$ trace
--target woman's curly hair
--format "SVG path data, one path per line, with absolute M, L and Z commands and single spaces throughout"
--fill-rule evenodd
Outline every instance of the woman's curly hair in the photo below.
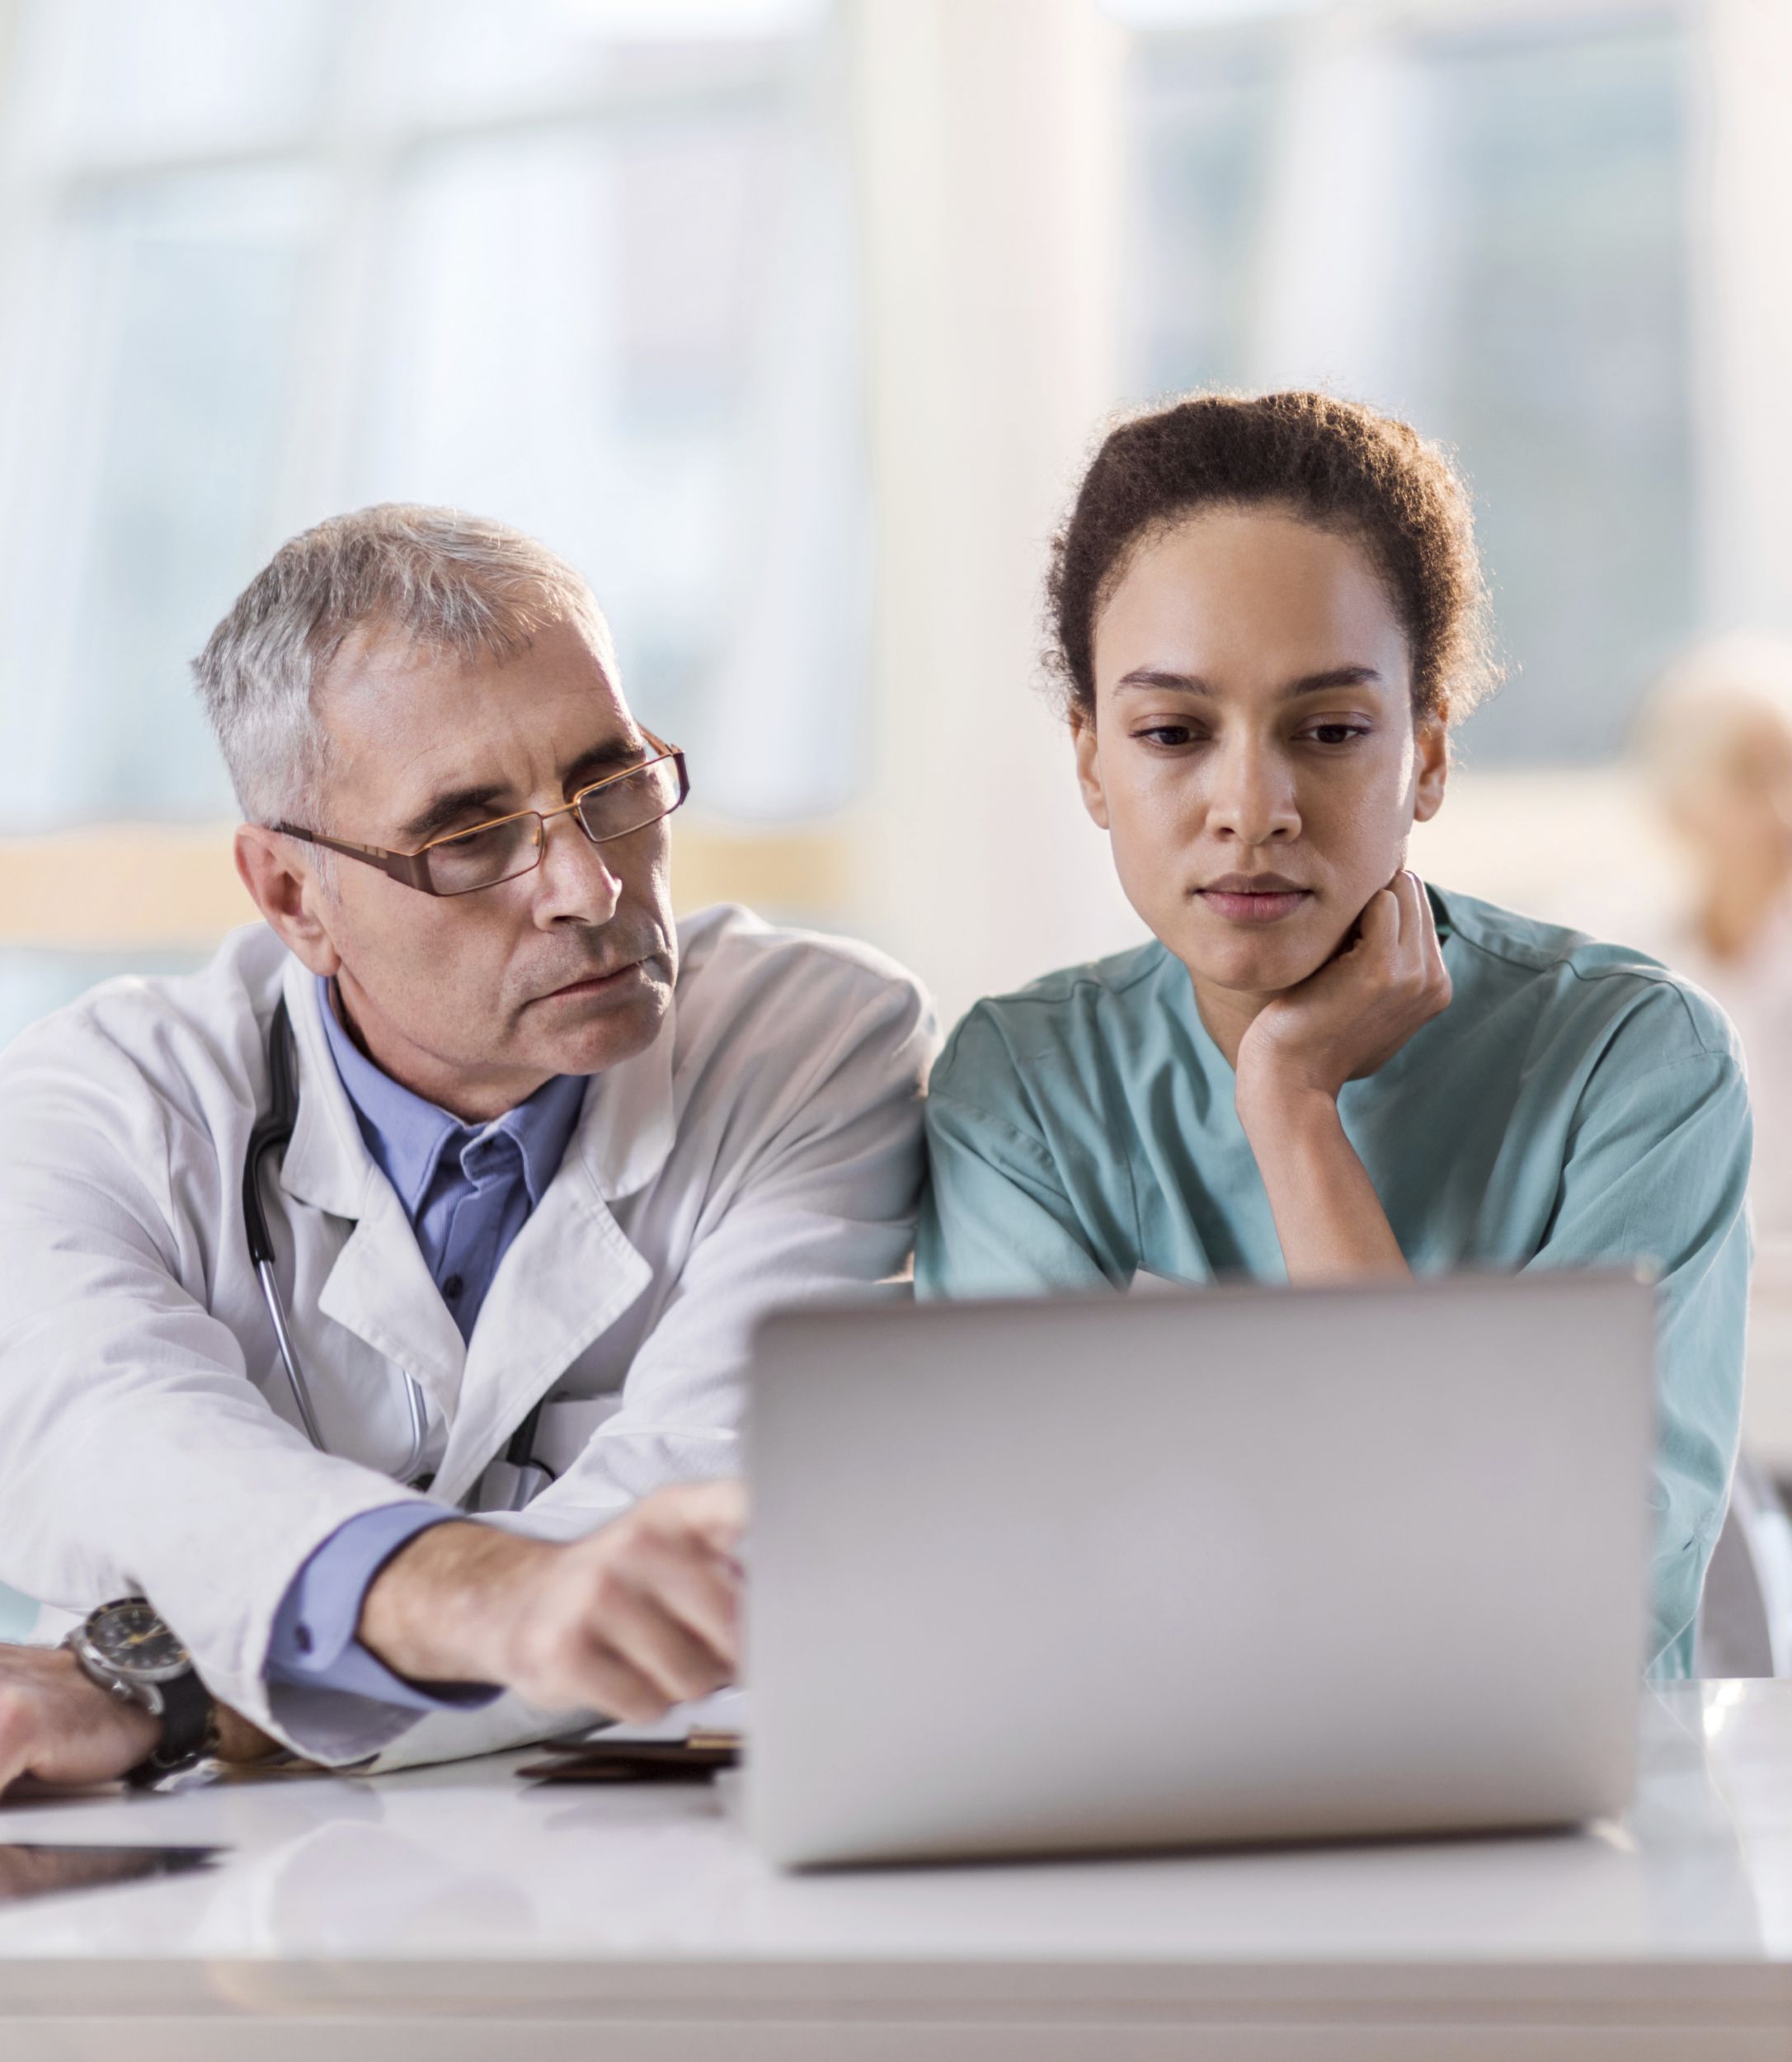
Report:
M 1469 494 L 1447 455 L 1404 423 L 1362 405 L 1308 390 L 1254 396 L 1204 393 L 1122 421 L 1107 435 L 1084 476 L 1069 516 L 1054 539 L 1047 586 L 1051 666 L 1073 720 L 1093 719 L 1095 701 L 1092 655 L 1095 622 L 1141 539 L 1207 506 L 1271 506 L 1361 541 L 1386 588 L 1409 643 L 1414 710 L 1456 722 L 1468 714 L 1498 679 L 1488 640 L 1488 594 L 1475 545 Z

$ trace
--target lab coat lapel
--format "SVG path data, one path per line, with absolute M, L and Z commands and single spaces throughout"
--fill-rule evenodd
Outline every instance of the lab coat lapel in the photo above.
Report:
M 299 1095 L 297 1121 L 281 1165 L 280 1187 L 297 1202 L 355 1222 L 317 1297 L 317 1308 L 416 1378 L 444 1420 L 453 1421 L 459 1398 L 465 1350 L 457 1326 L 433 1281 L 403 1207 L 366 1149 L 355 1115 L 327 1047 L 314 978 L 294 959 L 286 967 L 284 991 L 298 1046 Z
M 646 1185 L 664 1166 L 674 1141 L 673 1026 L 670 1018 L 651 1047 L 591 1080 L 576 1128 L 557 1174 L 501 1263 L 478 1317 L 468 1353 L 460 1408 L 437 1477 L 435 1494 L 454 1501 L 464 1495 L 529 1411 L 595 1339 L 635 1302 L 651 1282 L 651 1266 L 621 1231 L 609 1204 Z

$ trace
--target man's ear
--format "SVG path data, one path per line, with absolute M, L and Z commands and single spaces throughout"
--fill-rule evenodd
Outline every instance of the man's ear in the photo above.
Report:
M 1449 771 L 1449 744 L 1446 708 L 1441 706 L 1437 710 L 1418 717 L 1415 722 L 1416 767 L 1414 789 L 1414 822 L 1423 822 L 1432 820 L 1443 803 Z
M 1069 718 L 1079 785 L 1084 806 L 1094 822 L 1104 831 L 1111 827 L 1103 782 L 1094 713 L 1074 707 Z
M 238 874 L 265 920 L 299 959 L 313 973 L 333 978 L 341 963 L 330 925 L 331 903 L 315 868 L 299 855 L 292 839 L 257 826 L 245 824 L 238 827 L 234 840 L 234 859 Z

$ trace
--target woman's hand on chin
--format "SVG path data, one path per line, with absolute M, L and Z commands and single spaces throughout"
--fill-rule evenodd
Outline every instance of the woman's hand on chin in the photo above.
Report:
M 1353 940 L 1310 977 L 1267 1005 L 1252 1021 L 1239 1045 L 1236 1069 L 1238 1106 L 1249 1131 L 1254 1116 L 1270 1116 L 1269 1104 L 1320 1095 L 1333 1102 L 1345 1081 L 1377 1071 L 1422 1027 L 1447 1007 L 1452 993 L 1427 895 L 1415 873 L 1403 869 L 1363 909 Z
M 1266 1006 L 1250 1024 L 1238 1049 L 1237 1109 L 1264 1182 L 1291 1282 L 1321 1282 L 1399 1276 L 1408 1265 L 1368 1175 L 1344 1132 L 1336 1103 L 1344 1081 L 1374 1072 L 1449 1003 L 1451 993 L 1427 898 L 1416 876 L 1404 870 L 1364 909 L 1354 941 L 1315 974 Z

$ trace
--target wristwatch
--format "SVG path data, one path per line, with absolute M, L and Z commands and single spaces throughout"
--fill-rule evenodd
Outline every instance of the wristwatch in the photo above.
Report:
M 162 1721 L 162 1738 L 149 1756 L 129 1774 L 132 1782 L 148 1787 L 195 1768 L 217 1753 L 216 1710 L 181 1641 L 144 1598 L 126 1598 L 101 1605 L 63 1641 L 87 1678 L 120 1702 L 137 1704 Z

